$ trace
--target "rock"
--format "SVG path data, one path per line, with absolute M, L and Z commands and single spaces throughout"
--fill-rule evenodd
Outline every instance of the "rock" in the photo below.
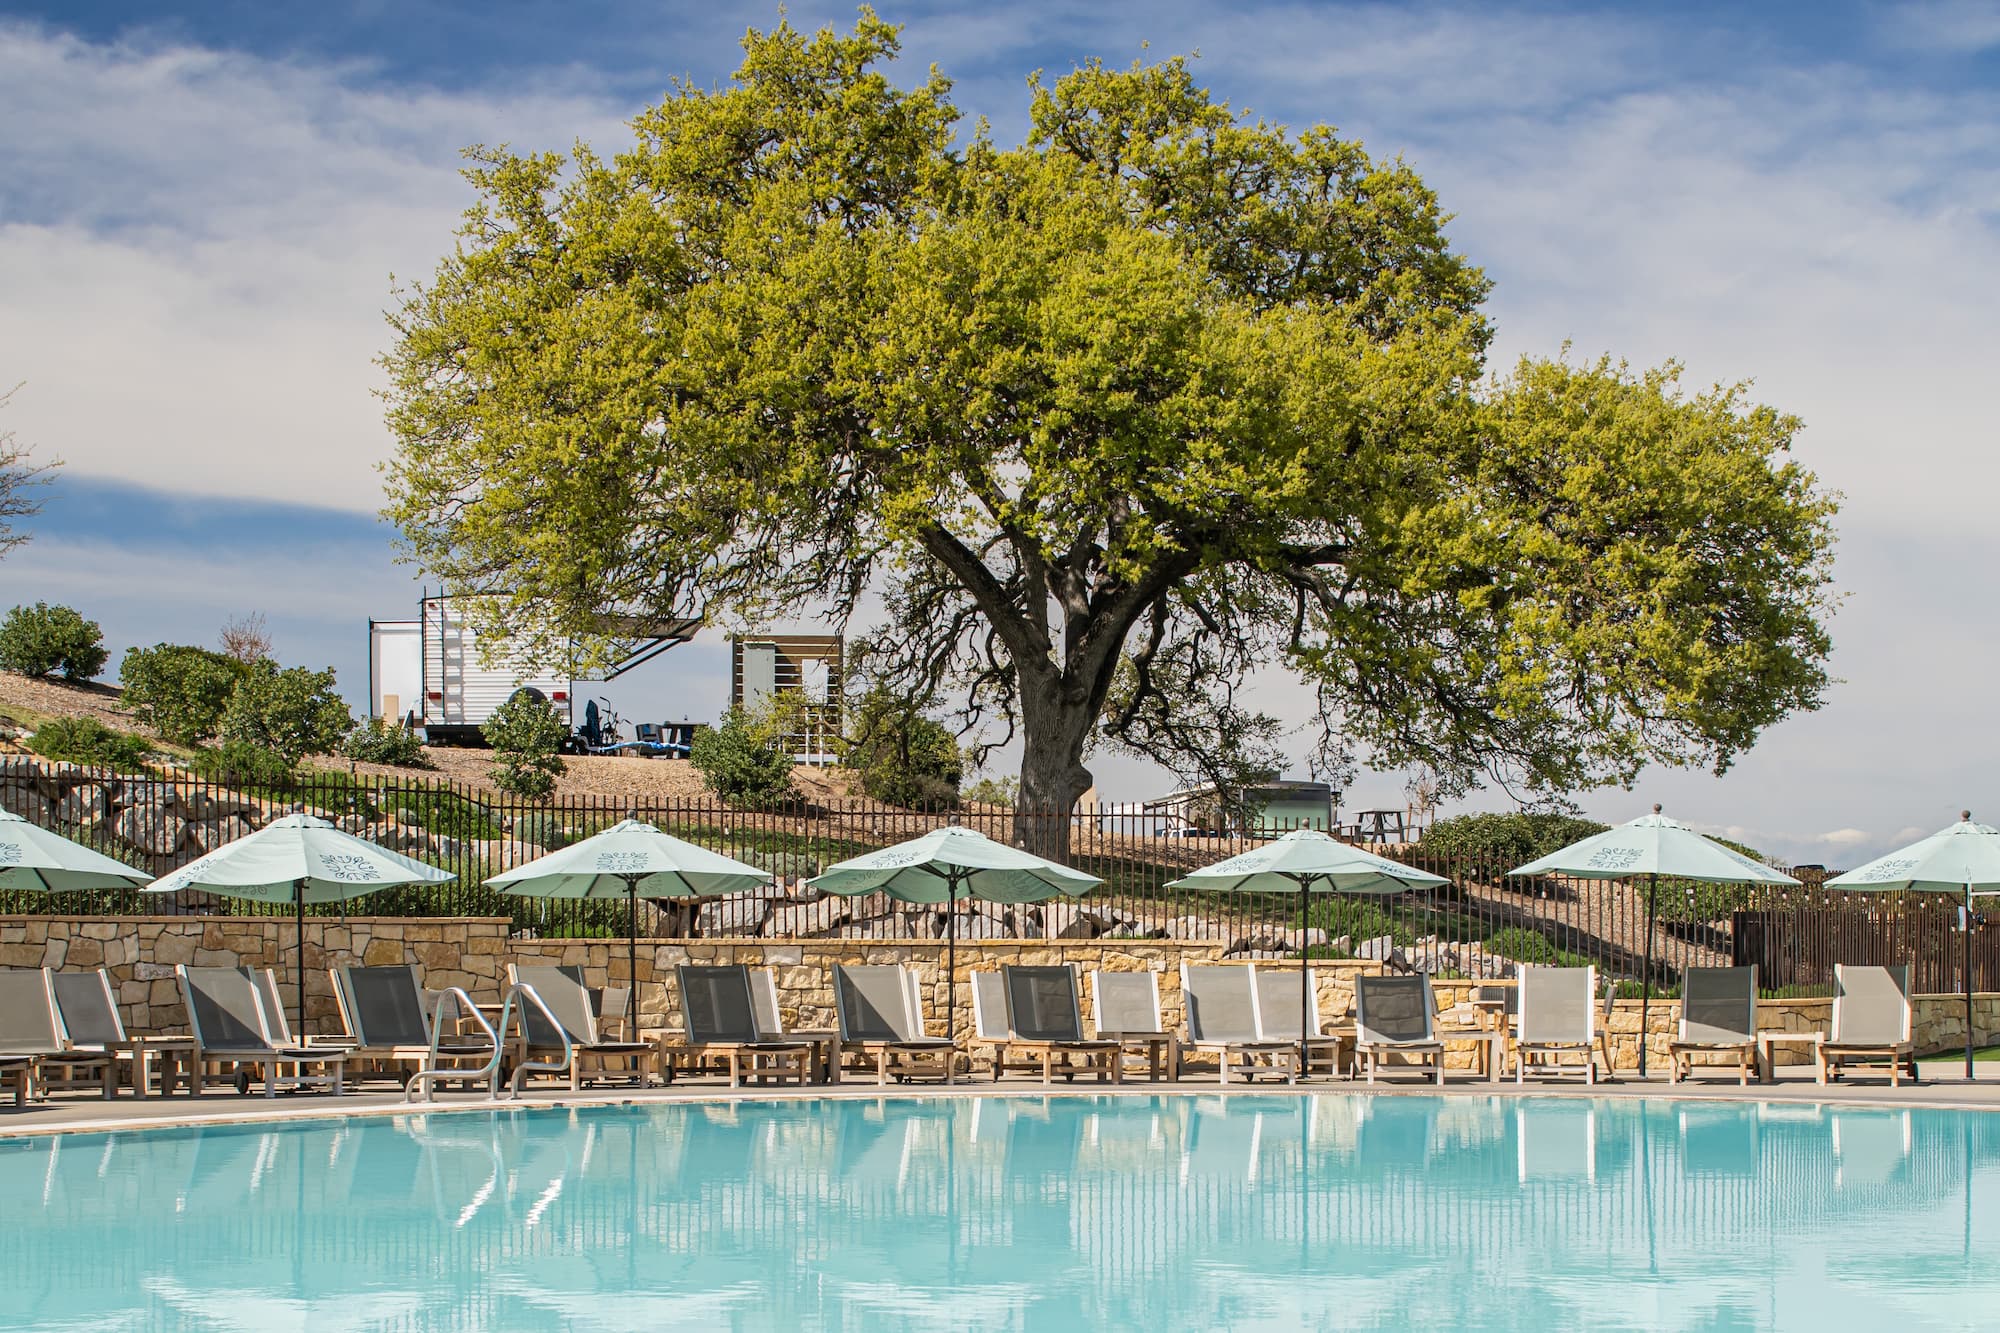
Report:
M 759 933 L 771 911 L 770 899 L 753 894 L 737 894 L 702 903 L 696 911 L 696 933 L 703 937 L 754 937 Z
M 1353 948 L 1353 958 L 1380 961 L 1388 961 L 1396 949 L 1393 937 L 1384 935 L 1363 941 Z
M 217 819 L 192 822 L 187 825 L 189 842 L 200 852 L 205 853 L 247 835 L 253 831 L 248 821 L 238 815 L 229 815 Z
M 174 980 L 176 975 L 173 967 L 162 963 L 141 961 L 133 964 L 133 980 L 138 981 L 147 981 Z
M 1225 933 L 1222 923 L 1214 918 L 1188 916 L 1171 919 L 1166 926 L 1169 937 L 1182 940 L 1221 940 Z
M 777 906 L 770 912 L 764 923 L 764 936 L 772 938 L 808 938 L 843 926 L 852 918 L 846 900 L 834 898 L 820 902 Z
M 164 803 L 137 804 L 125 810 L 116 820 L 116 832 L 121 839 L 142 851 L 155 856 L 169 855 L 179 847 L 185 835 L 187 824 Z
M 1093 939 L 1101 932 L 1097 920 L 1074 903 L 1053 901 L 1043 907 L 1042 933 L 1048 939 Z
M 10 787 L 0 791 L 0 807 L 19 815 L 31 822 L 45 826 L 51 822 L 52 802 L 38 790 L 26 787 Z
M 1349 957 L 1353 956 L 1353 946 L 1351 936 L 1344 934 L 1333 938 L 1329 946 L 1338 954 Z
M 54 806 L 55 818 L 64 823 L 81 825 L 92 824 L 105 817 L 110 809 L 107 793 L 103 785 L 87 783 L 70 788 Z
M 958 940 L 971 941 L 1011 938 L 1011 933 L 1005 922 L 983 913 L 959 913 L 952 927 Z

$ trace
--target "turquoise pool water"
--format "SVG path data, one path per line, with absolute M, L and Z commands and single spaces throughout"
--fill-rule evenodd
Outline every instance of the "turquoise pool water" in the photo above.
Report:
M 0 1325 L 54 1329 L 347 1329 L 928 1328 L 1729 1328 L 1990 1327 L 2000 1320 L 1999 1115 L 1705 1103 L 1331 1095 L 915 1099 L 471 1113 L 0 1141 Z

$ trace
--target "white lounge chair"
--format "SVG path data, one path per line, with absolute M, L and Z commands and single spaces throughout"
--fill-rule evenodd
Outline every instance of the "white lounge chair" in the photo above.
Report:
M 1519 1009 L 1515 1059 L 1516 1083 L 1521 1082 L 1530 1065 L 1560 1076 L 1574 1056 L 1587 1084 L 1595 1084 L 1596 968 L 1541 967 L 1522 964 L 1518 966 Z
M 115 1060 L 106 1052 L 74 1049 L 63 1026 L 48 969 L 0 969 L 0 1062 L 15 1085 L 16 1105 L 25 1105 L 32 1091 L 46 1095 L 50 1074 L 61 1074 L 66 1082 L 84 1080 L 95 1084 L 105 1098 L 113 1097 L 116 1085 Z
M 1164 1026 L 1155 971 L 1108 971 L 1099 969 L 1089 973 L 1094 1033 L 1098 1038 L 1119 1042 L 1122 1058 L 1136 1055 L 1145 1058 L 1150 1078 L 1179 1078 L 1179 1039 Z
M 1435 1071 L 1435 1082 L 1442 1087 L 1445 1077 L 1444 1045 L 1434 1033 L 1435 999 L 1428 974 L 1358 976 L 1356 985 L 1357 1059 L 1364 1067 L 1367 1081 L 1372 1084 L 1386 1056 L 1394 1055 Z
M 1752 966 L 1723 968 L 1690 967 L 1683 974 L 1681 1019 L 1676 1040 L 1669 1045 L 1671 1082 L 1678 1082 L 1692 1074 L 1696 1055 L 1721 1055 L 1735 1062 L 1741 1084 L 1747 1086 L 1756 1073 L 1756 967 Z
M 1069 966 L 1008 966 L 997 972 L 972 973 L 976 1037 L 992 1048 L 992 1073 L 996 1081 L 1009 1069 L 1039 1070 L 1046 1085 L 1057 1072 L 1070 1081 L 1079 1073 L 1094 1074 L 1101 1081 L 1122 1082 L 1121 1049 L 1117 1041 L 1084 1037 L 1077 973 Z M 1010 1062 L 1009 1053 L 1018 1050 L 1028 1052 L 1028 1058 Z
M 896 965 L 835 965 L 834 985 L 842 1061 L 853 1056 L 859 1068 L 874 1070 L 880 1084 L 917 1078 L 935 1078 L 951 1083 L 955 1047 L 951 1040 L 926 1035 L 915 971 Z
M 1345 1059 L 1352 1039 L 1326 1033 L 1319 1005 L 1316 974 L 1312 969 L 1270 968 L 1251 963 L 1249 969 L 1256 994 L 1259 1037 L 1268 1042 L 1285 1042 L 1299 1049 L 1301 1009 L 1305 1008 L 1308 1025 L 1303 1074 L 1324 1073 L 1331 1076 L 1350 1071 Z M 1302 1005 L 1301 986 L 1303 980 L 1310 1003 Z
M 1184 1016 L 1187 1032 L 1185 1047 L 1218 1057 L 1221 1083 L 1229 1083 L 1233 1073 L 1253 1082 L 1259 1075 L 1274 1075 L 1293 1083 L 1299 1075 L 1299 1055 L 1296 1043 L 1267 1040 L 1259 1023 L 1258 996 L 1251 967 L 1244 965 L 1201 965 L 1182 963 L 1181 970 Z
M 1847 1065 L 1886 1067 L 1892 1086 L 1899 1086 L 1905 1071 L 1914 1082 L 1917 1076 L 1912 1035 L 1912 1007 L 1908 996 L 1909 968 L 1836 964 L 1836 995 L 1832 1009 L 1832 1032 L 1817 1048 L 1821 1084 L 1838 1078 Z

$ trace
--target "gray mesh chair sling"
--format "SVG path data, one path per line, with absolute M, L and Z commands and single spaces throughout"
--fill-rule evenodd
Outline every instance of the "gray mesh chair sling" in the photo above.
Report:
M 107 1099 L 115 1094 L 115 1060 L 105 1052 L 73 1050 L 62 1023 L 48 969 L 0 969 L 0 1065 L 15 1086 L 16 1105 L 25 1105 L 30 1094 L 38 1090 L 45 1095 L 51 1074 L 61 1074 L 67 1082 L 86 1081 L 95 1084 Z
M 1917 1076 L 1914 1057 L 1908 966 L 1887 967 L 1840 964 L 1836 966 L 1836 994 L 1832 1011 L 1832 1032 L 1818 1047 L 1820 1083 L 1837 1079 L 1845 1066 L 1886 1066 L 1892 1086 L 1899 1086 L 1905 1071 L 1914 1082 Z
M 1099 1038 L 1119 1042 L 1122 1057 L 1144 1056 L 1151 1079 L 1179 1077 L 1179 1041 L 1176 1034 L 1164 1028 L 1156 973 L 1152 971 L 1115 971 L 1093 970 L 1090 974 L 1094 1034 Z
M 644 1084 L 656 1049 L 648 1042 L 606 1040 L 600 1033 L 591 993 L 570 969 L 558 966 L 509 964 L 510 983 L 531 988 L 566 1034 L 573 1052 L 567 1070 L 572 1091 L 580 1088 L 585 1077 L 593 1075 Z M 523 1034 L 517 1054 L 531 1056 L 563 1049 L 562 1035 L 549 1028 L 549 1020 L 532 1004 L 521 1007 Z
M 1197 965 L 1183 963 L 1181 969 L 1183 1004 L 1187 1035 L 1185 1046 L 1198 1052 L 1217 1055 L 1221 1082 L 1227 1084 L 1234 1073 L 1251 1081 L 1266 1073 L 1294 1082 L 1299 1074 L 1298 1051 L 1294 1043 L 1266 1040 L 1260 1032 L 1257 995 L 1249 965 Z
M 1683 974 L 1682 1012 L 1677 1037 L 1669 1046 L 1670 1082 L 1678 1082 L 1692 1074 L 1696 1055 L 1721 1056 L 1735 1063 L 1741 1085 L 1748 1086 L 1756 1070 L 1756 967 L 1752 966 L 1723 968 L 1689 967 Z
M 466 1073 L 485 1065 L 494 1054 L 491 1046 L 440 1035 L 433 1048 L 432 1017 L 436 1004 L 429 1004 L 415 965 L 348 966 L 330 969 L 330 977 L 346 1035 L 342 1040 L 354 1061 L 385 1067 L 403 1066 L 409 1074 L 427 1069 L 438 1074 Z
M 275 1042 L 259 986 L 246 969 L 229 967 L 196 967 L 184 964 L 175 967 L 194 1040 L 190 1090 L 197 1096 L 203 1091 L 205 1073 L 211 1064 L 236 1068 L 238 1091 L 247 1091 L 252 1071 L 262 1073 L 265 1096 L 273 1096 L 278 1086 L 327 1089 L 338 1095 L 344 1091 L 345 1048 L 338 1047 L 315 1048 Z
M 142 1053 L 147 1044 L 128 1039 L 106 970 L 52 972 L 50 979 L 59 1015 L 71 1049 L 102 1054 L 114 1060 L 114 1066 L 129 1060 L 133 1065 L 130 1081 L 136 1090 L 144 1091 L 142 1081 L 148 1078 Z M 152 1039 L 162 1044 L 175 1043 L 176 1038 Z M 172 1074 L 164 1076 L 171 1082 Z
M 996 1080 L 1008 1069 L 1039 1070 L 1045 1085 L 1058 1073 L 1070 1081 L 1079 1073 L 1092 1073 L 1101 1081 L 1122 1082 L 1121 1050 L 1117 1041 L 1085 1038 L 1076 970 L 1068 966 L 1007 966 L 997 972 L 973 973 L 976 1031 L 993 1046 L 993 1075 Z M 1009 1062 L 1010 1051 L 1025 1052 L 1025 1059 Z
M 1530 1064 L 1560 1076 L 1568 1066 L 1568 1057 L 1576 1057 L 1587 1084 L 1595 1084 L 1596 969 L 1521 965 L 1518 969 L 1519 1013 L 1515 1057 L 1516 1082 L 1521 1082 Z
M 1356 981 L 1357 1058 L 1365 1069 L 1367 1081 L 1373 1083 L 1386 1055 L 1395 1055 L 1434 1071 L 1437 1084 L 1443 1086 L 1445 1076 L 1444 1045 L 1434 1033 L 1435 999 L 1428 974 L 1402 974 L 1358 977 Z
M 1320 1011 L 1316 972 L 1312 969 L 1268 968 L 1252 964 L 1249 968 L 1256 993 L 1258 1030 L 1265 1041 L 1283 1041 L 1298 1049 L 1302 1007 L 1310 1026 L 1305 1045 L 1305 1074 L 1323 1073 L 1334 1075 L 1347 1072 L 1347 1057 L 1352 1047 L 1352 1036 L 1327 1034 Z M 1310 1005 L 1302 1004 L 1301 985 L 1309 987 Z
M 666 1049 L 666 1078 L 671 1082 L 678 1062 L 693 1064 L 718 1056 L 726 1066 L 731 1088 L 740 1087 L 744 1079 L 790 1081 L 803 1085 L 811 1073 L 813 1048 L 810 1043 L 786 1041 L 766 1032 L 760 1025 L 749 967 L 681 965 L 678 969 L 685 1029 L 684 1046 Z
M 874 1070 L 879 1084 L 931 1076 L 950 1083 L 955 1048 L 950 1039 L 931 1037 L 925 1033 L 914 973 L 899 965 L 835 965 L 834 981 L 841 1059 L 854 1058 L 859 1068 Z

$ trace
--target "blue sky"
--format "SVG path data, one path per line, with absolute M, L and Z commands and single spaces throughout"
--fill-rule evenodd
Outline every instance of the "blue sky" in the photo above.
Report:
M 1806 418 L 1799 455 L 1844 493 L 1835 692 L 1823 712 L 1784 723 L 1732 775 L 1650 774 L 1639 791 L 1588 797 L 1592 812 L 1617 818 L 1651 803 L 1796 859 L 1842 862 L 1947 821 L 1964 804 L 2000 817 L 1990 671 L 2000 637 L 1987 608 L 2000 549 L 1984 500 L 2000 489 L 1986 381 L 2000 345 L 2000 0 L 1752 5 L 1166 3 L 889 4 L 883 16 L 906 24 L 904 78 L 935 61 L 956 80 L 959 105 L 1016 135 L 1030 71 L 1186 52 L 1219 96 L 1296 127 L 1324 120 L 1416 165 L 1456 214 L 1454 239 L 1496 278 L 1497 362 L 1560 348 L 1686 362 L 1691 383 L 1754 378 L 1758 396 Z M 21 381 L 0 425 L 67 463 L 35 541 L 0 564 L 0 606 L 30 596 L 72 601 L 100 620 L 115 649 L 165 638 L 209 642 L 227 617 L 263 611 L 287 660 L 334 666 L 357 699 L 365 684 L 365 619 L 404 613 L 418 588 L 374 516 L 387 441 L 374 391 L 393 274 L 421 279 L 446 247 L 466 197 L 456 151 L 471 142 L 617 147 L 625 121 L 680 75 L 708 85 L 728 77 L 744 26 L 772 23 L 776 7 L 621 3 L 555 4 L 0 4 L 0 388 Z M 616 693 L 626 713 L 707 716 L 722 703 L 721 641 L 679 648 Z M 1107 798 L 1149 795 L 1158 777 L 1128 763 L 1097 764 Z M 1363 775 L 1351 804 L 1400 803 L 1399 775 Z M 792 4 L 795 24 L 848 23 L 851 7 Z M 1296 716 L 1298 692 L 1272 680 L 1266 701 Z

